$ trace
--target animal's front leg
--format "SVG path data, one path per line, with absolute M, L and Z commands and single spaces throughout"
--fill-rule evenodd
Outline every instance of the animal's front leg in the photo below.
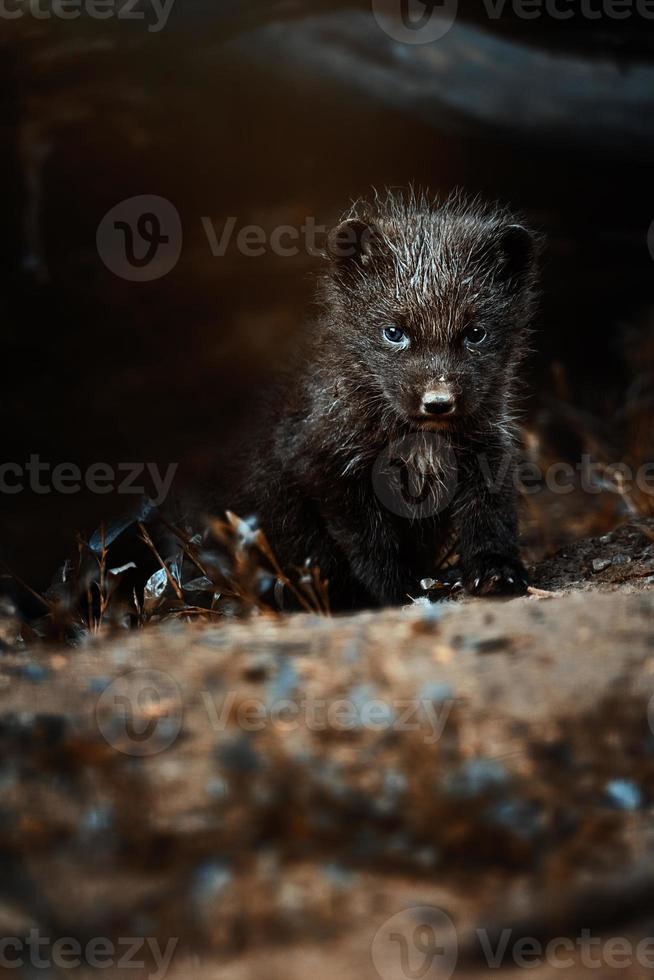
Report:
M 346 558 L 353 576 L 379 605 L 397 604 L 407 601 L 408 596 L 417 594 L 420 590 L 418 577 L 401 554 L 399 536 L 392 522 L 373 497 L 354 492 L 347 499 L 333 500 L 323 505 L 323 512 L 328 532 Z
M 469 593 L 476 595 L 523 595 L 528 589 L 528 575 L 519 555 L 516 492 L 513 479 L 514 464 L 512 459 L 497 457 L 493 460 L 486 458 L 486 465 L 475 464 L 466 468 L 465 479 L 457 504 L 457 519 L 464 586 Z

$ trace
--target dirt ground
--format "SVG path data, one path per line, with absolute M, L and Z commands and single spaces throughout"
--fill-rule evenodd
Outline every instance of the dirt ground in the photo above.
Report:
M 510 940 L 495 969 L 501 976 L 520 967 L 516 944 L 529 938 L 545 951 L 553 940 L 570 937 L 575 948 L 564 967 L 544 953 L 530 972 L 543 976 L 589 972 L 635 977 L 651 972 L 641 941 L 650 935 L 654 908 L 651 819 L 654 783 L 654 522 L 639 522 L 572 546 L 535 569 L 531 595 L 511 601 L 458 600 L 330 619 L 305 614 L 212 625 L 173 623 L 68 650 L 5 646 L 0 663 L 1 820 L 0 931 L 6 936 L 74 937 L 85 949 L 91 938 L 143 937 L 175 948 L 165 972 L 172 978 L 383 978 L 474 976 L 489 969 L 487 951 L 508 928 Z M 618 968 L 611 941 L 619 939 L 632 957 Z M 591 966 L 581 936 L 592 937 L 600 965 Z M 155 956 L 131 976 L 158 976 Z

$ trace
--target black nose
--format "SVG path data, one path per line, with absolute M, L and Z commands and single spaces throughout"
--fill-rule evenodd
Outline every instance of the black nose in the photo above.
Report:
M 422 405 L 422 414 L 427 415 L 440 416 L 452 414 L 455 408 L 455 402 L 453 396 L 449 393 L 444 393 L 428 392 L 425 396 Z

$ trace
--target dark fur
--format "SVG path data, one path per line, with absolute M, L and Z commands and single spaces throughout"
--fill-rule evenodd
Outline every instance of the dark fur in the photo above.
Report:
M 320 282 L 321 317 L 309 328 L 278 404 L 266 420 L 264 436 L 252 454 L 239 508 L 257 514 L 283 567 L 300 566 L 309 557 L 329 581 L 334 608 L 401 602 L 420 592 L 419 580 L 437 572 L 437 557 L 454 535 L 458 536 L 464 586 L 472 593 L 518 593 L 526 589 L 526 574 L 519 558 L 514 480 L 514 401 L 517 368 L 525 352 L 534 296 L 535 241 L 513 215 L 457 196 L 438 206 L 421 197 L 388 195 L 371 203 L 358 204 L 329 236 L 327 273 Z M 426 389 L 444 376 L 456 394 L 459 410 L 449 426 L 433 425 L 458 470 L 455 497 L 435 515 L 413 520 L 391 513 L 378 498 L 372 480 L 373 465 L 390 442 L 410 433 L 412 462 L 438 482 L 442 460 L 433 458 L 432 439 L 413 419 Z M 390 349 L 381 334 L 386 324 L 399 324 L 411 338 L 407 350 Z M 460 335 L 471 323 L 485 327 L 489 337 L 479 350 L 467 350 Z M 492 491 L 480 462 L 480 455 L 495 476 L 503 474 L 502 486 Z

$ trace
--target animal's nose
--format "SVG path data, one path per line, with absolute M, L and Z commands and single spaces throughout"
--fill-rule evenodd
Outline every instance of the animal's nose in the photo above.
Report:
M 454 396 L 450 390 L 447 389 L 443 390 L 435 390 L 426 392 L 424 396 L 421 408 L 422 414 L 428 416 L 443 416 L 453 414 L 456 406 Z

